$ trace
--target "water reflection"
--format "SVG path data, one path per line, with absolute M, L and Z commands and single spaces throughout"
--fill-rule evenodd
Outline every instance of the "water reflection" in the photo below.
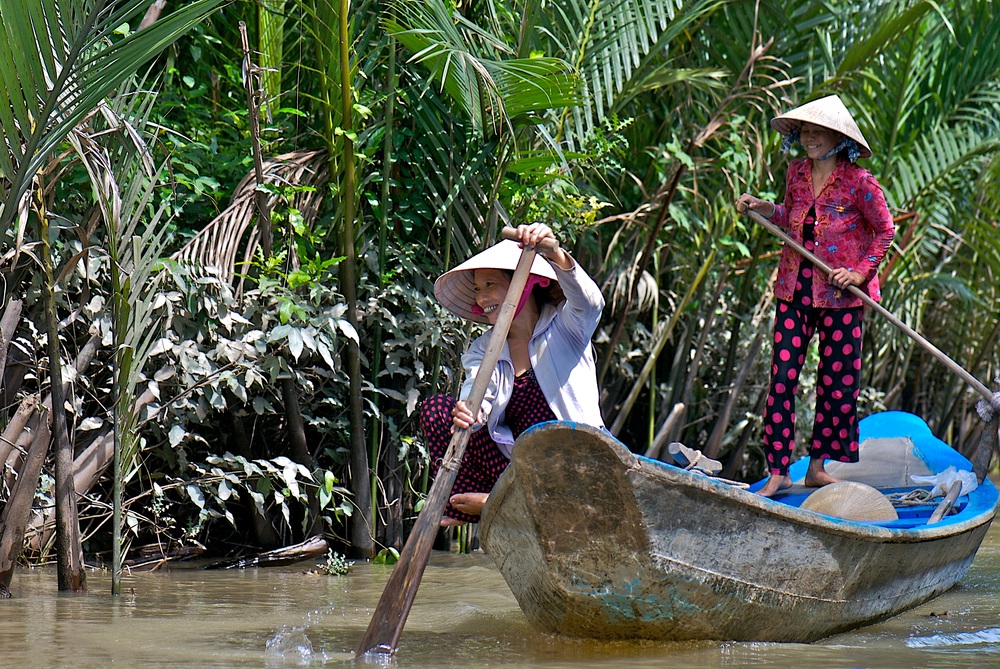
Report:
M 187 568 L 130 576 L 123 581 L 126 597 L 110 597 L 110 579 L 102 573 L 88 576 L 91 592 L 84 595 L 57 594 L 55 572 L 49 569 L 18 571 L 12 588 L 16 599 L 0 601 L 0 666 L 21 667 L 268 667 L 392 666 L 401 669 L 523 667 L 533 668 L 772 667 L 779 669 L 822 666 L 826 669 L 940 667 L 975 668 L 1000 666 L 1000 528 L 993 527 L 961 585 L 933 601 L 883 623 L 811 644 L 598 642 L 551 637 L 530 628 L 488 555 L 433 554 L 394 658 L 377 657 L 355 664 L 354 651 L 388 576 L 388 567 L 357 564 L 346 577 L 303 574 L 310 567 L 237 571 L 203 571 Z

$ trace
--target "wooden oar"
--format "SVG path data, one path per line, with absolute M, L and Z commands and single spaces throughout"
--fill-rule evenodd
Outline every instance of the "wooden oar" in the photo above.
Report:
M 985 478 L 993 452 L 998 449 L 998 417 L 1000 410 L 995 404 L 994 394 L 986 386 L 947 355 L 878 303 L 859 287 L 851 285 L 848 290 L 902 331 L 966 382 L 990 404 L 992 411 L 976 452 L 972 455 L 973 470 L 980 482 Z M 763 216 L 744 205 L 743 209 L 737 208 L 768 230 L 826 274 L 830 274 L 833 270 L 820 259 Z
M 422 576 L 471 433 L 471 429 L 456 429 L 417 520 L 394 568 L 356 653 L 356 658 L 371 654 L 392 654 L 395 650 Z M 498 361 L 514 316 L 517 304 L 527 282 L 536 252 L 535 247 L 524 247 L 504 301 L 501 306 L 471 392 L 465 401 L 473 415 L 477 415 L 493 371 Z M 503 229 L 504 237 L 510 238 L 512 229 Z

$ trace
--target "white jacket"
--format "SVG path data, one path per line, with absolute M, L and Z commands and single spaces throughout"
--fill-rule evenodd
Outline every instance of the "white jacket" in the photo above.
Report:
M 600 428 L 605 427 L 600 411 L 595 359 L 591 339 L 598 325 L 605 302 L 598 286 L 574 260 L 574 267 L 567 271 L 551 263 L 566 299 L 557 306 L 547 304 L 543 308 L 529 344 L 530 361 L 540 388 L 557 419 L 584 423 Z M 485 394 L 482 406 L 492 438 L 508 458 L 514 441 L 512 431 L 505 423 L 505 410 L 513 391 L 514 367 L 506 342 Z M 460 396 L 463 401 L 469 396 L 488 344 L 492 328 L 472 342 L 461 359 L 466 373 Z

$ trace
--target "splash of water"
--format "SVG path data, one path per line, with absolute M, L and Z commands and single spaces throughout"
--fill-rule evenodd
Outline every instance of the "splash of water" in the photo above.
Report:
M 295 627 L 278 631 L 272 638 L 268 639 L 265 645 L 265 657 L 269 666 L 309 666 L 316 658 L 311 642 L 306 633 L 304 627 Z

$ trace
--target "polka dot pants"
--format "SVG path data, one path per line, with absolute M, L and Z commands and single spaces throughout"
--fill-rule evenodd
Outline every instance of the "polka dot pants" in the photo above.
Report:
M 779 300 L 774 329 L 771 384 L 764 415 L 764 445 L 770 474 L 785 475 L 792 460 L 795 442 L 795 396 L 808 345 L 814 334 L 819 333 L 819 364 L 817 376 L 817 404 L 809 454 L 811 458 L 833 459 L 845 462 L 856 462 L 858 458 L 858 431 L 856 411 L 860 382 L 863 308 L 833 309 L 813 309 L 797 307 L 788 302 Z
M 452 494 L 472 492 L 489 492 L 510 462 L 489 434 L 489 430 L 485 426 L 472 433 L 452 490 Z M 505 419 L 515 438 L 528 428 L 541 422 L 556 419 L 539 387 L 532 370 L 515 378 L 513 393 L 505 410 Z M 432 479 L 436 474 L 452 437 L 451 431 L 453 423 L 451 412 L 457 400 L 449 395 L 437 394 L 423 401 L 420 412 L 420 422 L 430 453 Z M 448 503 L 444 515 L 463 521 L 478 522 L 479 518 L 456 510 Z

